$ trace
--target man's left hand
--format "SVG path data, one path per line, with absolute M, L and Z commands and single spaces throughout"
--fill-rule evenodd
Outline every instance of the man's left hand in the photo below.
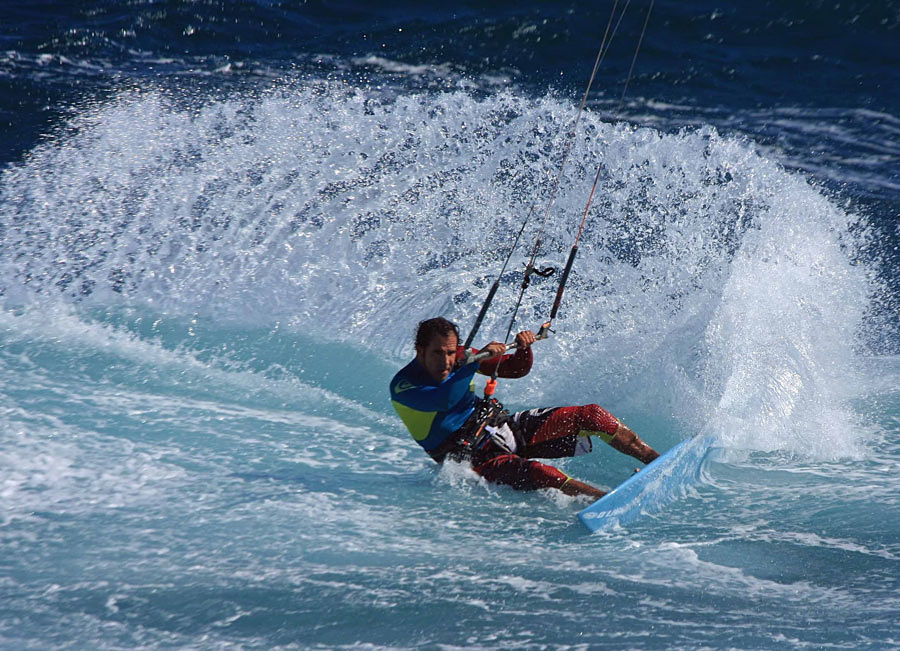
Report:
M 531 330 L 527 330 L 518 333 L 515 340 L 518 348 L 522 350 L 529 348 L 536 340 L 535 334 Z

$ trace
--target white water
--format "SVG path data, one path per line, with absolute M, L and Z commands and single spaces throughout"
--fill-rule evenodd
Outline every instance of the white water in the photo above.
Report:
M 196 315 L 266 327 L 281 322 L 295 329 L 401 356 L 415 321 L 440 312 L 468 325 L 523 216 L 537 203 L 531 235 L 540 223 L 560 150 L 558 135 L 572 110 L 555 102 L 500 95 L 479 102 L 463 94 L 406 97 L 385 104 L 361 92 L 322 87 L 204 106 L 190 114 L 158 94 L 123 98 L 79 119 L 76 134 L 38 149 L 25 166 L 6 172 L 3 182 L 4 250 L 1 280 L 7 304 L 29 303 L 28 291 L 69 296 L 93 305 L 138 307 L 182 316 Z M 851 265 L 854 243 L 847 228 L 857 218 L 846 215 L 801 178 L 760 157 L 747 143 L 721 139 L 711 130 L 670 135 L 607 125 L 588 114 L 548 223 L 544 260 L 561 265 L 577 226 L 594 164 L 604 166 L 598 197 L 558 324 L 561 335 L 545 347 L 544 359 L 563 357 L 586 382 L 553 382 L 543 372 L 538 390 L 559 401 L 561 390 L 585 393 L 599 378 L 579 371 L 602 363 L 608 374 L 601 392 L 626 395 L 652 377 L 659 400 L 685 413 L 683 427 L 695 430 L 706 422 L 754 448 L 757 430 L 765 430 L 762 449 L 782 447 L 786 429 L 843 400 L 868 296 L 864 267 Z M 552 297 L 552 280 L 532 289 L 519 320 L 522 327 L 539 324 Z M 510 273 L 484 336 L 500 336 L 518 284 Z M 853 429 L 852 418 L 828 411 L 838 430 Z M 856 439 L 826 440 L 818 456 Z

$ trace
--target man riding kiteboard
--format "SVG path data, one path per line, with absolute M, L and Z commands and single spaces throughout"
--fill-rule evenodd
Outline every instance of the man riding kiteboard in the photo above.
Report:
M 660 456 L 630 429 L 597 404 L 535 409 L 510 414 L 494 399 L 480 399 L 475 396 L 473 377 L 476 372 L 507 378 L 523 377 L 530 371 L 533 360 L 531 345 L 537 339 L 532 331 L 522 331 L 516 335 L 516 353 L 506 354 L 506 344 L 492 342 L 483 349 L 494 357 L 466 365 L 457 326 L 446 319 L 438 317 L 419 322 L 415 343 L 416 357 L 395 375 L 390 384 L 391 398 L 394 407 L 413 437 L 437 463 L 447 458 L 470 462 L 475 471 L 487 480 L 525 490 L 555 488 L 569 495 L 586 495 L 597 498 L 606 494 L 599 489 L 568 476 L 559 470 L 533 459 L 570 457 L 591 451 L 591 436 L 596 436 L 618 450 L 646 464 Z

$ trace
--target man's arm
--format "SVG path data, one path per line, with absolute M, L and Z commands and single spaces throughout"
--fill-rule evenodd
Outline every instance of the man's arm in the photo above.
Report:
M 521 378 L 529 373 L 533 363 L 533 355 L 530 346 L 536 339 L 534 334 L 530 331 L 524 331 L 517 334 L 516 339 L 517 348 L 515 353 L 511 355 L 496 356 L 483 361 L 479 365 L 479 372 L 486 375 L 493 375 L 496 368 L 498 377 L 509 378 Z M 495 345 L 505 347 L 497 342 L 492 342 L 487 348 Z

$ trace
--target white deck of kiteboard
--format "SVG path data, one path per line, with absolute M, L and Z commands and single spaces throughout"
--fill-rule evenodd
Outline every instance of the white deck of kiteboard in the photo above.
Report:
M 702 461 L 708 450 L 712 441 L 711 437 L 696 437 L 682 441 L 619 485 L 612 491 L 577 514 L 581 522 L 592 532 L 601 529 L 614 522 L 622 526 L 644 513 L 661 509 L 665 504 L 673 501 L 686 485 L 695 483 L 699 475 Z

